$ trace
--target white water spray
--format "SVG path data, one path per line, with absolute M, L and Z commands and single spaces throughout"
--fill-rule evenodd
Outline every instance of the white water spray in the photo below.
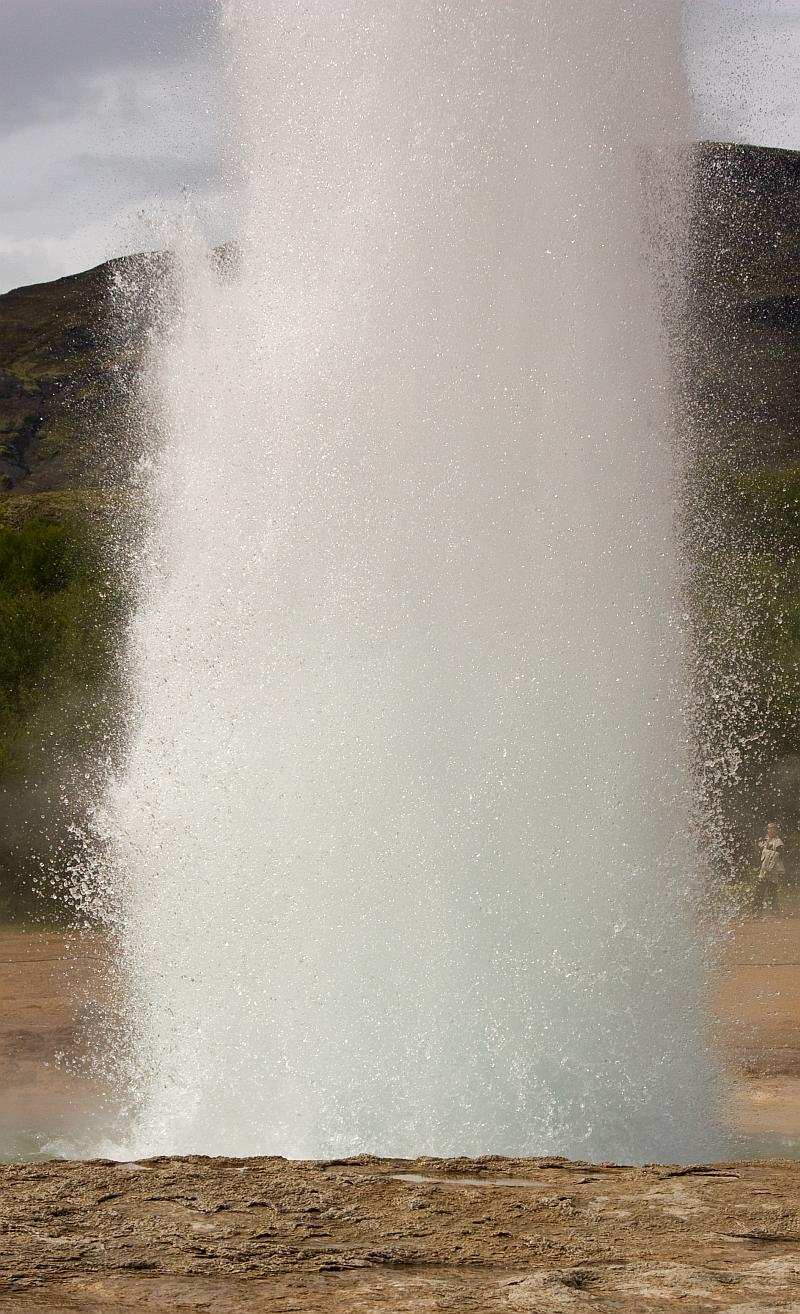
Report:
M 115 895 L 132 1022 L 124 1066 L 133 1106 L 121 1142 L 126 1153 L 560 1153 L 634 1159 L 707 1155 L 713 1141 L 693 931 L 672 515 L 674 471 L 664 350 L 645 215 L 660 210 L 660 270 L 682 206 L 660 169 L 658 206 L 641 181 L 646 152 L 680 142 L 685 131 L 679 7 L 659 0 L 526 0 L 386 3 L 382 0 L 230 0 L 220 20 L 228 54 L 236 263 L 222 271 L 197 237 L 180 251 L 180 306 L 142 381 L 160 432 L 151 522 L 129 652 L 132 688 L 129 755 L 107 798 Z

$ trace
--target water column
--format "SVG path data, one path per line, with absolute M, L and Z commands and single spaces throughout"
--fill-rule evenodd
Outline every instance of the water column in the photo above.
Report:
M 116 1146 L 121 1153 L 558 1153 L 637 1160 L 708 1155 L 714 1143 L 702 1014 L 702 959 L 695 938 L 673 499 L 677 472 L 663 322 L 677 328 L 683 201 L 679 147 L 687 134 L 679 7 L 658 0 L 387 2 L 376 0 L 230 0 L 219 12 L 227 81 L 232 257 L 213 258 L 200 221 L 181 235 L 173 315 L 154 347 L 133 401 L 154 434 L 148 477 L 150 514 L 127 653 L 130 699 L 124 767 L 108 785 L 105 821 L 113 915 L 129 1012 L 119 1071 L 128 1102 Z

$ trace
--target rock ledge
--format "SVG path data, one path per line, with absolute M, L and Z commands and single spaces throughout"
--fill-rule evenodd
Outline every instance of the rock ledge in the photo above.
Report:
M 136 1163 L 60 1162 L 0 1166 L 0 1211 L 3 1241 L 0 1257 L 0 1311 L 81 1311 L 258 1311 L 267 1314 L 421 1314 L 429 1311 L 478 1312 L 612 1311 L 616 1314 L 736 1310 L 743 1314 L 800 1310 L 800 1164 L 780 1161 L 682 1167 L 593 1165 L 557 1159 L 449 1159 L 386 1160 L 363 1157 L 325 1162 L 292 1162 L 277 1158 L 157 1158 Z

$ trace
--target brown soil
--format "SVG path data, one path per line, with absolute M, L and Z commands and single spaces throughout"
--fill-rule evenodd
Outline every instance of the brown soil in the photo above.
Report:
M 87 1062 L 92 1036 L 100 1029 L 106 996 L 104 943 L 98 935 L 0 929 L 0 1159 L 17 1151 L 27 1153 L 46 1140 L 71 1136 L 85 1121 L 87 1108 L 99 1106 L 105 1096 L 101 1083 Z
M 750 1136 L 771 1136 L 800 1139 L 800 918 L 743 921 L 732 928 L 721 953 L 714 991 L 716 1035 L 732 1084 L 725 1120 L 735 1129 Z
M 528 1314 L 586 1310 L 633 1314 L 679 1310 L 773 1314 L 800 1309 L 800 1166 L 782 1163 L 692 1169 L 599 1167 L 552 1160 L 511 1159 L 384 1161 L 365 1158 L 329 1163 L 187 1158 L 151 1160 L 138 1165 L 103 1162 L 7 1166 L 0 1170 L 0 1196 L 6 1203 L 0 1275 L 0 1311 L 216 1311 L 261 1311 L 265 1314 L 427 1314 L 435 1311 Z
M 295 1164 L 276 1159 L 233 1160 L 192 1158 L 122 1166 L 108 1162 L 0 1165 L 0 1311 L 263 1311 L 267 1314 L 396 1314 L 582 1311 L 735 1311 L 739 1314 L 800 1314 L 800 1163 L 740 1163 L 708 1169 L 622 1168 L 543 1160 L 379 1161 L 365 1158 L 326 1164 Z M 80 1070 L 88 1033 L 103 1023 L 103 945 L 99 938 L 0 932 L 0 1130 L 8 1146 L 21 1132 L 69 1135 L 105 1097 L 101 1082 Z M 722 952 L 715 990 L 714 1032 L 732 1079 L 727 1116 L 743 1133 L 800 1136 L 800 920 L 745 922 L 733 930 Z

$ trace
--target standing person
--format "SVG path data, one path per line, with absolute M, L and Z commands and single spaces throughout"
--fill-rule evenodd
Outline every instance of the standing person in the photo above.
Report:
M 766 836 L 758 842 L 761 861 L 757 881 L 754 903 L 754 909 L 757 915 L 764 915 L 768 908 L 775 916 L 779 913 L 778 896 L 778 880 L 786 873 L 783 859 L 784 847 L 776 822 L 770 821 L 767 826 Z

